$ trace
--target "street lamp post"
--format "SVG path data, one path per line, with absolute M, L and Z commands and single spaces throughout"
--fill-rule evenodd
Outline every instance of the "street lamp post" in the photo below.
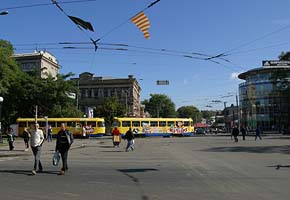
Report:
M 4 98 L 0 96 L 0 143 L 3 143 L 2 134 L 2 115 L 1 117 L 2 109 L 2 104 L 4 100 Z

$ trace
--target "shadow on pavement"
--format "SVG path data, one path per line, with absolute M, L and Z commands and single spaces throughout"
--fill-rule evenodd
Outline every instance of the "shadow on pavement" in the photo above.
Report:
M 253 147 L 245 146 L 225 147 L 216 147 L 202 150 L 202 151 L 211 152 L 237 152 L 256 153 L 277 153 L 290 154 L 290 145 L 286 145 L 282 146 L 257 146 Z
M 122 173 L 128 177 L 135 183 L 136 183 L 136 186 L 139 187 L 141 195 L 141 199 L 144 200 L 149 200 L 149 196 L 145 194 L 145 192 L 142 188 L 140 180 L 131 173 L 142 173 L 152 171 L 158 171 L 158 169 L 152 168 L 132 168 L 130 169 L 118 169 L 117 171 L 121 172 Z
M 158 171 L 158 169 L 152 168 L 135 168 L 131 169 L 118 169 L 117 171 L 124 173 L 138 173 L 143 172 L 154 171 Z
M 32 171 L 30 170 L 0 170 L 0 173 L 4 173 L 17 174 L 23 175 L 32 176 Z M 59 171 L 44 171 L 42 172 L 37 173 L 40 174 L 55 174 L 55 175 L 59 173 Z
M 98 146 L 101 148 L 114 148 L 114 146 L 112 145 L 108 145 L 104 146 Z
M 290 165 L 275 165 L 271 166 L 267 166 L 267 167 L 276 168 L 278 170 L 281 168 L 290 168 Z

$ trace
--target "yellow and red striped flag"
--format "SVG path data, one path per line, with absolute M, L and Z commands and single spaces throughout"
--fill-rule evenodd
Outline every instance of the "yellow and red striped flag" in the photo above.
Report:
M 136 15 L 132 18 L 131 17 L 131 22 L 133 23 L 143 32 L 144 36 L 146 39 L 150 39 L 150 35 L 148 29 L 149 31 L 150 23 L 150 22 L 148 18 L 144 13 L 145 12 L 140 12 L 140 13 Z

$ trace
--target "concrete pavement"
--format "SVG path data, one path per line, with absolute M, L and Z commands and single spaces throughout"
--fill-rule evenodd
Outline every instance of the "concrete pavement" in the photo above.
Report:
M 10 151 L 9 148 L 9 147 L 6 141 L 6 137 L 5 139 L 4 137 L 3 144 L 0 145 L 0 157 L 11 157 L 28 156 L 32 154 L 31 148 L 25 150 L 25 147 L 24 142 L 22 138 L 17 138 L 14 142 L 14 150 Z M 54 152 L 56 140 L 54 138 L 52 142 L 49 142 L 45 141 L 42 147 L 42 154 L 53 154 Z M 73 149 L 85 147 L 86 144 L 88 140 L 84 139 L 75 139 L 72 148 Z
M 136 139 L 136 150 L 132 152 L 125 152 L 126 142 L 122 141 L 120 148 L 113 148 L 111 140 L 106 138 L 86 140 L 76 140 L 75 147 L 69 154 L 69 172 L 64 176 L 57 176 L 60 166 L 54 167 L 51 162 L 54 145 L 50 143 L 43 147 L 44 153 L 41 158 L 44 166 L 44 172 L 35 176 L 30 176 L 33 159 L 32 154 L 28 156 L 23 156 L 0 162 L 0 175 L 1 185 L 0 190 L 1 198 L 8 200 L 25 199 L 50 199 L 67 200 L 90 199 L 109 199 L 170 200 L 206 199 L 211 200 L 242 200 L 246 199 L 265 200 L 288 200 L 290 196 L 288 190 L 290 182 L 290 138 L 283 136 L 269 136 L 257 141 L 252 137 L 247 137 L 245 141 L 234 142 L 228 137 L 218 137 L 156 138 L 148 138 Z M 277 170 L 278 165 L 282 166 Z

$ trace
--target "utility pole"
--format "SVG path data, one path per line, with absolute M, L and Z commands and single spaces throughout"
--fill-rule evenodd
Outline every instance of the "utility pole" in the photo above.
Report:
M 79 99 L 79 95 L 80 97 L 79 93 L 80 95 L 79 84 L 79 78 L 77 81 L 77 87 L 78 91 L 76 101 L 76 107 L 78 110 Z
M 37 117 L 38 111 L 38 106 L 36 104 L 35 109 L 35 123 L 37 123 L 37 119 L 38 115 Z
M 238 101 L 238 95 L 236 95 L 236 99 L 237 113 L 238 127 L 240 130 L 240 111 Z

